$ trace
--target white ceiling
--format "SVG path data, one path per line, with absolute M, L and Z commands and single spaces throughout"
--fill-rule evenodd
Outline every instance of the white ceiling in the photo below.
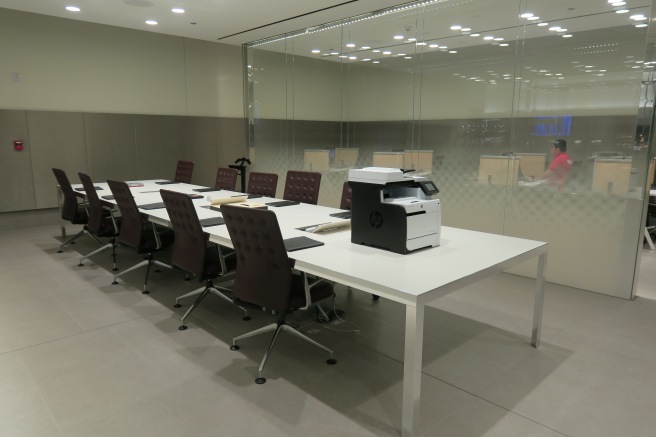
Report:
M 305 28 L 404 3 L 404 0 L 0 0 L 0 7 L 34 13 L 140 30 L 238 45 L 287 32 Z M 70 5 L 79 7 L 81 12 L 69 12 L 64 8 Z M 186 12 L 182 14 L 173 14 L 171 8 L 183 8 Z M 159 23 L 154 27 L 144 22 L 150 18 Z

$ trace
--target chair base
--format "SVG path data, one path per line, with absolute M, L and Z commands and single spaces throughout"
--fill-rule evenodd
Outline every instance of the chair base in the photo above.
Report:
M 99 253 L 108 249 L 112 249 L 113 266 L 112 271 L 117 271 L 118 269 L 116 265 L 116 256 L 117 256 L 115 251 L 116 245 L 114 237 L 111 237 L 110 243 L 106 244 L 86 255 L 82 257 L 79 262 L 78 266 L 84 266 L 83 261 L 98 253 Z
M 60 245 L 58 250 L 57 253 L 63 253 L 63 247 L 68 245 L 75 244 L 75 240 L 83 235 L 87 235 L 91 237 L 102 247 L 102 243 L 92 234 L 91 234 L 85 226 L 82 230 L 69 239 L 65 242 Z
M 232 346 L 229 348 L 232 350 L 239 350 L 239 346 L 235 343 L 240 340 L 268 332 L 274 331 L 273 337 L 260 365 L 258 371 L 259 375 L 255 382 L 258 384 L 262 384 L 266 382 L 266 378 L 262 376 L 263 369 L 271 353 L 278 336 L 281 331 L 286 331 L 296 336 L 322 350 L 328 353 L 331 357 L 327 360 L 327 364 L 332 365 L 336 364 L 337 362 L 333 357 L 333 351 L 323 345 L 308 337 L 304 334 L 292 327 L 285 322 L 284 317 L 279 317 L 279 320 L 275 323 L 271 324 L 234 338 Z
M 229 292 L 229 290 L 217 287 L 213 284 L 212 280 L 208 280 L 205 285 L 205 286 L 188 293 L 177 298 L 174 307 L 177 308 L 181 307 L 178 300 L 188 297 L 198 295 L 198 297 L 182 317 L 181 320 L 181 326 L 177 329 L 182 330 L 186 330 L 185 320 L 210 292 L 211 293 L 229 302 L 234 304 L 233 300 L 228 297 L 223 291 Z M 250 318 L 246 309 L 241 306 L 237 305 L 245 314 L 242 320 L 248 321 Z
M 146 265 L 146 275 L 143 288 L 142 294 L 149 294 L 150 292 L 147 288 L 148 281 L 151 265 L 154 265 L 156 269 L 155 272 L 158 272 L 159 267 L 170 269 L 172 269 L 171 266 L 161 262 L 154 259 L 152 254 L 147 254 L 146 259 L 129 268 L 118 274 L 116 274 L 112 285 L 118 284 L 117 278 L 125 274 L 142 267 Z

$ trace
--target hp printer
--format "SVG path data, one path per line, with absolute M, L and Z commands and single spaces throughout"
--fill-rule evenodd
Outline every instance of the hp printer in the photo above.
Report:
M 349 170 L 349 184 L 352 190 L 351 242 L 379 248 L 402 254 L 406 254 L 419 249 L 438 246 L 440 241 L 441 216 L 439 199 L 430 199 L 439 191 L 433 182 L 424 177 L 404 175 L 402 170 L 389 168 L 370 167 Z

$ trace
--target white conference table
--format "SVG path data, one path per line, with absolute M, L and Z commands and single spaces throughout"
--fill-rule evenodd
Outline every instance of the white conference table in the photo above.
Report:
M 269 207 L 277 215 L 284 238 L 303 235 L 325 242 L 323 246 L 291 252 L 288 256 L 295 260 L 295 268 L 308 273 L 401 303 L 406 307 L 402 415 L 402 436 L 420 436 L 419 419 L 421 388 L 424 319 L 425 304 L 494 274 L 538 256 L 531 337 L 532 346 L 539 347 L 544 293 L 544 275 L 549 243 L 442 226 L 441 231 L 441 243 L 439 247 L 427 249 L 404 255 L 351 243 L 349 229 L 311 235 L 295 228 L 340 220 L 327 215 L 341 210 L 321 206 L 302 204 L 285 207 Z M 138 205 L 161 202 L 161 197 L 157 191 L 161 189 L 190 193 L 199 186 L 183 184 L 158 185 L 151 181 L 141 181 L 145 186 L 132 188 Z M 213 242 L 232 247 L 226 226 L 204 227 Z M 155 224 L 170 225 L 166 209 L 142 210 Z M 220 216 L 219 212 L 206 208 L 209 202 L 205 199 L 195 199 L 199 219 Z M 214 197 L 229 197 L 240 193 L 228 191 L 204 193 Z M 280 199 L 258 198 L 247 201 L 264 204 Z M 105 188 L 106 184 L 94 184 Z M 101 195 L 110 191 L 101 190 Z

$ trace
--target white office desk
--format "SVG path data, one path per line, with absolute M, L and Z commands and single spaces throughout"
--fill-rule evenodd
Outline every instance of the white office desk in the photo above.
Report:
M 284 238 L 303 235 L 326 242 L 324 246 L 291 252 L 289 256 L 294 259 L 296 269 L 404 304 L 406 309 L 402 426 L 403 436 L 418 436 L 423 343 L 424 308 L 427 303 L 486 277 L 533 258 L 539 256 L 536 284 L 531 341 L 535 347 L 539 347 L 544 289 L 544 273 L 548 247 L 548 243 L 447 227 L 441 227 L 441 246 L 403 255 L 351 243 L 349 230 L 333 232 L 325 235 L 311 234 L 294 229 L 298 226 L 314 224 L 330 220 L 327 214 L 338 210 L 310 205 L 299 205 L 272 209 L 279 219 Z M 230 247 L 231 243 L 225 225 L 206 229 L 212 241 Z M 293 221 L 288 222 L 286 217 L 294 217 Z
M 285 207 L 269 207 L 277 215 L 284 238 L 302 235 L 323 241 L 326 245 L 288 253 L 294 261 L 296 269 L 401 303 L 406 307 L 402 419 L 402 436 L 418 436 L 423 344 L 424 310 L 427 303 L 491 275 L 538 256 L 531 340 L 532 346 L 539 347 L 544 291 L 544 274 L 549 243 L 447 227 L 441 227 L 441 246 L 403 255 L 351 243 L 349 229 L 323 234 L 311 234 L 295 229 L 299 227 L 341 220 L 327 215 L 340 210 L 320 206 L 302 204 Z M 138 204 L 162 201 L 158 193 L 142 193 L 150 190 L 167 189 L 191 193 L 196 186 L 181 184 L 147 187 L 133 188 Z M 226 226 L 212 226 L 204 229 L 212 241 L 225 246 L 232 246 Z M 169 225 L 168 216 L 165 209 L 142 210 L 153 222 Z M 220 215 L 220 213 L 200 206 L 208 204 L 205 199 L 194 200 L 200 219 Z M 266 204 L 278 199 L 257 198 L 249 201 Z M 216 196 L 229 196 L 237 193 L 223 191 L 209 194 Z

